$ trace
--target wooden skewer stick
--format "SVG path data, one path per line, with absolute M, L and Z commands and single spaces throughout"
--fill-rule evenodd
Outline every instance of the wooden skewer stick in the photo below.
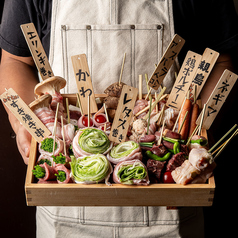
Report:
M 147 93 L 149 93 L 150 89 L 150 86 L 148 84 L 149 81 L 148 76 L 149 75 L 145 74 L 145 77 L 147 89 Z
M 137 113 L 135 116 L 136 118 L 138 116 L 149 109 L 149 106 L 146 107 Z M 167 97 L 167 94 L 166 94 L 162 96 L 161 97 L 157 102 L 155 105 L 159 102 L 160 101 Z M 154 103 L 157 101 L 154 101 L 152 105 L 154 105 Z M 158 97 L 157 98 L 158 100 Z
M 62 134 L 64 149 L 64 155 L 66 155 L 66 145 L 65 140 L 64 127 L 63 117 L 61 114 L 61 120 Z
M 53 156 L 55 151 L 55 146 L 56 134 L 56 130 L 58 117 L 59 103 L 57 103 L 57 106 L 55 114 L 55 118 L 53 132 L 53 139 L 54 137 L 53 142 Z
M 162 126 L 161 133 L 158 143 L 159 146 L 162 142 L 163 134 L 164 127 L 165 125 L 165 120 L 164 119 Z
M 90 96 L 88 96 L 88 127 L 90 127 L 90 116 L 91 118 L 90 111 Z
M 106 132 L 106 129 L 107 123 L 104 123 L 104 132 Z
M 104 110 L 106 117 L 108 123 L 109 121 L 109 119 L 107 111 L 106 105 L 107 104 L 103 103 Z
M 142 99 L 142 82 L 143 78 L 142 80 L 142 75 L 139 75 L 139 99 Z
M 156 105 L 156 115 L 158 112 L 158 102 Z M 155 100 L 157 97 L 157 93 L 155 91 Z
M 149 95 L 150 95 L 153 88 L 150 88 L 150 89 L 147 94 L 145 98 L 146 101 Z
M 180 110 L 175 122 L 174 126 L 172 131 L 174 132 L 175 130 L 180 116 L 186 100 L 186 96 Z
M 200 123 L 198 134 L 199 136 L 201 133 L 202 127 L 204 119 L 205 111 L 206 113 L 206 108 L 207 104 L 205 103 L 203 108 L 202 117 Z
M 68 123 L 70 123 L 70 119 L 69 106 L 68 98 L 66 98 L 66 107 L 67 115 L 67 119 Z
M 189 138 L 186 144 L 188 146 L 193 136 L 196 134 L 199 127 L 199 125 L 197 125 Z
M 77 102 L 78 106 L 80 109 L 81 114 L 83 115 L 82 110 L 80 99 L 78 92 L 76 95 L 77 99 Z
M 156 123 L 158 126 L 160 125 L 164 114 L 165 108 L 165 104 L 164 104 L 160 112 L 158 113 L 160 114 Z
M 120 86 L 123 72 L 125 62 L 126 54 L 125 52 L 124 54 L 123 63 L 122 64 L 120 76 L 119 81 L 119 86 Z
M 149 106 L 148 118 L 147 129 L 147 136 L 149 133 L 150 119 L 151 113 L 152 109 L 151 111 L 152 107 L 152 97 L 150 97 L 150 106 L 149 104 L 150 108 Z
M 221 153 L 229 143 L 238 133 L 238 128 L 232 135 L 225 143 L 215 156 L 214 159 L 216 159 Z
M 180 127 L 178 133 L 180 133 L 183 126 L 188 113 L 188 111 L 186 111 L 184 118 Z
M 237 124 L 235 124 L 221 139 L 207 151 L 210 153 L 212 153 L 213 150 L 227 137 L 237 126 Z
M 221 145 L 216 149 L 216 150 L 211 153 L 211 155 L 213 155 L 218 151 L 225 145 L 227 141 L 226 141 Z
M 166 87 L 164 87 L 160 92 L 158 96 L 152 105 L 151 110 L 152 112 L 158 102 L 160 101 L 162 96 L 164 93 L 166 89 Z M 148 119 L 149 115 L 149 114 L 148 112 L 144 118 L 146 121 Z

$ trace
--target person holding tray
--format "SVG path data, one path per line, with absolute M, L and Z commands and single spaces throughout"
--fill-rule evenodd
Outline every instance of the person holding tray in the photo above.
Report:
M 85 53 L 88 59 L 93 85 L 97 93 L 102 93 L 109 84 L 117 82 L 119 78 L 122 55 L 126 52 L 127 57 L 122 80 L 126 84 L 138 87 L 137 79 L 139 74 L 152 73 L 154 69 L 152 66 L 159 61 L 175 33 L 183 37 L 187 41 L 179 57 L 180 64 L 188 50 L 202 54 L 204 49 L 208 47 L 219 52 L 220 56 L 206 86 L 202 92 L 201 97 L 206 100 L 223 71 L 227 69 L 234 71 L 232 54 L 238 43 L 237 17 L 231 0 L 205 1 L 188 0 L 184 1 L 176 0 L 150 1 L 140 0 L 118 1 L 89 1 L 77 0 L 67 1 L 63 0 L 25 1 L 9 0 L 5 2 L 0 33 L 0 46 L 3 50 L 0 71 L 0 95 L 4 92 L 5 88 L 13 88 L 27 104 L 35 100 L 34 87 L 39 81 L 36 68 L 25 40 L 20 28 L 21 24 L 33 22 L 37 30 L 45 50 L 49 56 L 51 66 L 55 75 L 61 76 L 67 80 L 67 86 L 63 89 L 63 93 L 75 93 L 75 83 L 71 61 L 71 55 Z M 168 210 L 164 207 L 37 207 L 37 237 L 131 237 L 203 237 L 204 232 L 202 208 L 181 208 L 177 210 Z M 27 165 L 30 149 L 30 136 L 9 111 L 10 122 L 16 134 L 17 144 L 23 160 Z M 164 81 L 164 85 L 170 91 L 174 81 L 174 72 L 178 71 L 179 65 L 177 61 L 168 73 Z

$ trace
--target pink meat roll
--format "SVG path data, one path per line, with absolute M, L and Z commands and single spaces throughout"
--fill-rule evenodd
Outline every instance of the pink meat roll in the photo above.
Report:
M 39 144 L 39 152 L 42 154 L 46 154 L 50 156 L 52 156 L 53 154 L 53 149 L 52 152 L 44 150 L 43 147 L 44 149 L 43 145 L 44 141 L 48 139 L 52 139 L 50 140 L 52 143 L 52 149 L 53 147 L 53 140 L 54 140 L 53 136 L 50 136 L 46 138 Z M 55 144 L 56 142 L 57 147 L 54 152 L 54 157 L 55 156 L 59 154 L 59 153 L 63 153 L 64 146 L 63 145 L 63 141 L 60 139 L 56 137 Z M 49 143 L 49 140 L 48 141 Z
M 71 171 L 64 166 L 65 165 L 60 164 L 56 166 L 55 169 L 57 172 L 58 175 L 59 171 L 63 171 L 65 173 L 66 177 L 67 178 L 63 181 L 60 181 L 57 176 L 57 182 L 61 184 L 72 183 L 72 178 L 71 180 L 70 173 Z
M 39 181 L 43 181 L 54 180 L 56 179 L 55 173 L 56 175 L 56 169 L 54 167 L 50 166 L 45 162 L 44 164 L 40 164 L 39 166 L 45 169 L 45 175 L 44 177 L 39 179 Z
M 139 160 L 131 160 L 127 161 L 124 161 L 117 164 L 114 169 L 113 176 L 113 180 L 115 183 L 129 185 L 149 185 L 150 181 L 149 180 L 148 172 L 146 166 Z M 133 177 L 133 175 L 137 174 L 140 173 L 140 177 L 138 174 L 136 177 Z M 137 172 L 132 171 L 137 168 Z M 126 177 L 128 173 L 128 180 Z

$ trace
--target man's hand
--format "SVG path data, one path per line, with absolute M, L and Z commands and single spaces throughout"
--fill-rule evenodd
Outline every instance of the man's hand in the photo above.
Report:
M 27 104 L 31 103 L 35 97 L 34 92 L 34 88 L 38 81 L 38 77 L 36 68 L 32 57 L 21 57 L 13 55 L 3 50 L 2 53 L 2 57 L 0 67 L 0 94 L 2 94 L 6 89 L 12 88 L 25 102 Z M 16 135 L 17 145 L 20 153 L 23 159 L 26 164 L 28 163 L 29 155 L 30 150 L 31 136 L 10 111 L 5 107 L 9 117 L 9 121 Z
M 17 145 L 20 153 L 26 165 L 27 163 L 28 165 L 30 150 L 31 140 L 31 136 L 27 130 L 21 125 L 20 125 L 17 133 L 16 136 Z

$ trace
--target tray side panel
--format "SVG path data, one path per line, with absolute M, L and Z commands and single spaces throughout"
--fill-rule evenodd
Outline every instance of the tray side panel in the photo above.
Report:
M 82 187 L 72 186 L 73 187 L 59 186 L 60 187 L 54 186 L 38 186 L 29 187 L 27 191 L 27 204 L 30 206 L 34 206 L 38 205 L 43 206 L 101 206 L 156 206 L 211 206 L 213 201 L 214 193 L 214 188 L 210 188 L 209 186 L 193 187 L 180 186 L 174 187 L 159 187 L 153 186 L 152 188 L 136 187 L 131 187 L 131 188 L 120 186 L 113 186 L 109 188 L 104 186 L 95 187 L 91 188 L 87 185 Z

